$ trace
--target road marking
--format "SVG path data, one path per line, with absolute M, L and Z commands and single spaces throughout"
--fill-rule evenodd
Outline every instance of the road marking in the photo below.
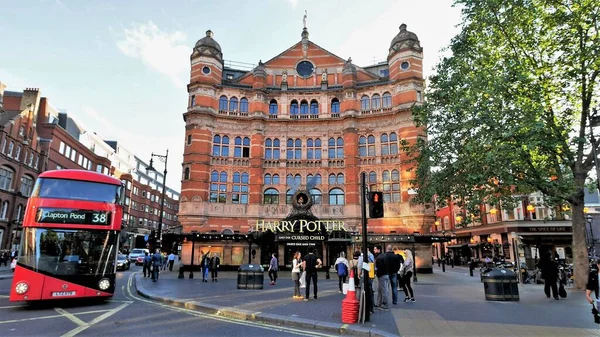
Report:
M 61 337 L 72 337 L 92 326 L 113 315 L 131 304 L 132 303 L 124 303 L 119 306 L 118 307 L 107 312 L 86 323 L 84 321 L 84 325 L 80 325 L 80 326 L 62 335 Z
M 138 297 L 132 294 L 130 287 L 127 287 L 127 292 L 130 298 L 143 302 L 162 307 L 172 311 L 175 311 L 202 318 L 251 327 L 280 332 L 284 332 L 296 334 L 304 336 L 309 336 L 326 337 L 337 336 L 339 335 L 334 335 L 297 329 L 294 328 L 281 326 L 277 327 L 269 325 L 270 324 L 256 321 L 249 321 L 227 317 L 221 316 L 217 314 L 206 314 L 190 309 L 177 307 Z M 127 284 L 130 285 L 135 274 L 136 273 L 132 273 Z
M 0 309 L 9 308 L 10 308 L 25 307 L 22 305 L 13 305 L 11 306 L 0 306 Z
M 0 321 L 0 324 L 14 323 L 18 323 L 28 321 L 38 320 L 45 319 L 49 319 L 53 318 L 64 317 L 63 315 L 53 315 L 49 316 L 37 317 L 22 319 L 12 320 L 4 321 Z
M 59 308 L 54 308 L 55 311 L 67 318 L 79 326 L 84 326 L 87 324 L 86 323 L 74 315 L 68 312 L 63 309 Z
M 9 298 L 9 295 L 0 295 L 0 298 Z

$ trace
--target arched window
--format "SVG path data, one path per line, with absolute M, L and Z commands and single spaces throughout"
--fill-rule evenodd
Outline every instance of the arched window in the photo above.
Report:
M 279 193 L 276 189 L 272 188 L 266 189 L 263 195 L 263 204 L 279 204 Z
M 240 103 L 240 112 L 248 112 L 248 100 L 245 98 L 241 98 Z
M 16 215 L 16 219 L 14 219 L 18 222 L 22 220 L 23 218 L 24 212 L 24 208 L 22 204 L 19 204 L 17 207 Z
M 190 168 L 188 167 L 186 167 L 184 171 L 184 180 L 189 180 L 190 178 Z
M 340 103 L 338 99 L 337 98 L 333 98 L 331 102 L 331 112 L 332 114 L 337 113 L 335 114 L 340 113 Z
M 362 95 L 361 102 L 361 110 L 364 111 L 369 111 L 370 109 L 370 100 L 369 96 L 365 96 L 367 95 L 363 96 Z
M 288 189 L 286 193 L 286 204 L 291 204 L 291 200 L 292 200 L 294 194 L 294 190 L 290 189 Z
M 337 184 L 343 185 L 344 183 L 344 175 L 341 173 L 340 172 L 337 176 Z
M 249 175 L 245 172 L 240 174 L 239 172 L 235 172 L 233 176 L 232 195 L 232 204 L 248 204 L 248 196 L 249 186 L 248 188 L 249 180 Z
M 383 101 L 382 99 L 383 107 L 384 109 L 391 108 L 392 106 L 392 98 L 390 93 L 387 92 L 383 94 Z
M 227 111 L 228 109 L 228 98 L 225 96 L 221 96 L 219 100 L 219 110 L 222 111 Z
M 288 174 L 286 177 L 286 185 L 291 186 L 294 184 L 294 176 L 292 174 Z
M 277 101 L 273 99 L 273 100 L 270 101 L 269 108 L 269 114 L 272 115 L 277 115 L 278 113 L 278 105 Z
M 234 141 L 235 146 L 234 151 L 234 157 L 239 158 L 249 158 L 250 144 L 250 138 L 246 137 L 242 138 L 240 137 L 236 137 Z
M 328 180 L 329 185 L 333 185 L 336 184 L 336 175 L 332 173 L 332 174 L 329 175 Z
M 375 156 L 375 137 L 371 135 L 367 137 L 363 136 L 359 137 L 359 156 L 363 157 L 370 156 Z
M 376 172 L 372 171 L 368 173 L 368 184 L 370 189 L 375 191 L 376 189 L 377 191 L 377 176 Z
M 229 138 L 230 137 L 226 136 L 221 137 L 220 135 L 215 135 L 213 139 L 213 156 L 219 156 L 228 157 L 229 155 Z
M 309 191 L 309 192 L 313 200 L 313 204 L 322 204 L 322 194 L 320 190 L 315 188 L 314 188 Z
M 328 141 L 328 158 L 331 159 L 337 158 L 340 159 L 344 157 L 344 146 L 343 148 L 344 143 L 342 138 L 338 137 L 337 139 L 331 137 Z
M 9 202 L 5 200 L 4 202 L 3 200 L 2 206 L 0 210 L 0 218 L 3 219 L 7 219 L 7 214 L 9 206 Z
M 272 183 L 272 176 L 269 174 L 265 174 L 264 179 L 264 185 L 271 185 Z
M 321 140 L 318 138 L 314 140 L 309 138 L 307 141 L 307 159 L 321 159 L 321 152 L 322 152 L 321 148 L 322 144 L 321 145 Z
M 227 173 L 223 170 L 220 174 L 218 171 L 212 171 L 211 174 L 210 197 L 210 202 L 226 203 L 226 199 Z
M 343 190 L 339 188 L 334 188 L 329 191 L 329 204 L 332 205 L 344 205 L 345 203 L 345 195 Z
M 400 179 L 398 170 L 395 169 L 390 172 L 386 170 L 382 174 L 384 202 L 400 202 Z
M 391 133 L 389 136 L 386 134 L 382 134 L 380 139 L 381 141 L 381 155 L 396 154 L 398 154 L 398 147 L 397 136 L 395 133 Z
M 7 167 L 1 167 L 0 170 L 0 189 L 7 190 L 8 190 L 12 187 L 13 171 Z
M 267 138 L 265 141 L 265 159 L 280 159 L 280 142 L 278 138 L 273 139 Z
M 22 195 L 27 197 L 30 196 L 33 188 L 34 180 L 31 176 L 25 175 L 21 177 L 21 182 L 20 191 Z
M 293 100 L 290 105 L 290 115 L 298 115 L 299 112 L 298 103 L 296 100 Z
M 302 182 L 302 178 L 300 174 L 296 174 L 294 177 L 294 185 L 296 186 L 300 186 Z
M 300 106 L 300 114 L 303 115 L 307 115 L 308 113 L 308 102 L 306 100 L 302 100 Z
M 280 184 L 280 179 L 278 174 L 274 174 L 272 177 L 272 183 L 275 185 Z
M 322 182 L 322 178 L 320 174 L 318 174 L 314 176 L 311 174 L 309 174 L 306 180 L 307 186 L 316 186 L 321 184 Z
M 286 157 L 289 160 L 301 160 L 302 141 L 299 139 L 294 140 L 290 138 L 287 140 Z
M 374 94 L 371 99 L 371 108 L 374 110 L 379 110 L 381 107 L 381 99 L 379 94 Z
M 316 100 L 312 100 L 310 104 L 310 114 L 313 115 L 318 115 L 319 113 L 319 105 L 317 101 Z
M 229 111 L 237 111 L 238 109 L 238 99 L 236 97 L 232 97 L 229 102 Z

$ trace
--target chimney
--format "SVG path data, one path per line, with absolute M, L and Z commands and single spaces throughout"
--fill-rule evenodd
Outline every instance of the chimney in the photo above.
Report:
M 2 82 L 0 82 L 0 109 L 3 109 L 3 98 L 5 89 L 7 86 Z
M 40 93 L 38 88 L 26 88 L 23 92 L 22 99 L 21 97 L 20 110 L 22 111 L 28 109 L 32 105 L 33 105 L 33 109 L 32 110 L 35 114 L 39 106 L 40 98 Z

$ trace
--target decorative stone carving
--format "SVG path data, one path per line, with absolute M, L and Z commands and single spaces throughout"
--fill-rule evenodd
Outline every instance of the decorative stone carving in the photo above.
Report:
M 288 73 L 286 69 L 285 68 L 282 72 L 282 83 L 287 83 L 287 81 Z
M 322 74 L 322 82 L 327 82 L 327 76 L 328 74 L 327 69 L 323 69 Z

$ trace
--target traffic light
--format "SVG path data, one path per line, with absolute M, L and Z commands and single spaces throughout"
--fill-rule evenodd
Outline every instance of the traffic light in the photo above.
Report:
M 369 192 L 368 196 L 369 202 L 369 217 L 373 219 L 376 218 L 380 218 L 384 217 L 383 196 L 382 192 Z

